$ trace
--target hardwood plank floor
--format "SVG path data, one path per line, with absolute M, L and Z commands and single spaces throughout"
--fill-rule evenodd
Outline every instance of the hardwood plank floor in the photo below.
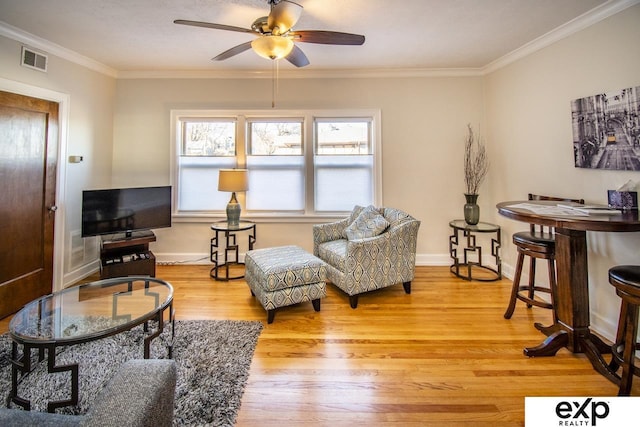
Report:
M 360 423 L 365 425 L 442 426 L 523 426 L 525 396 L 615 396 L 618 388 L 593 370 L 587 358 L 562 349 L 556 357 L 528 359 L 522 353 L 522 348 L 540 343 L 543 337 L 533 326 L 534 322 L 551 323 L 551 312 L 539 308 L 528 309 L 519 303 L 511 320 L 503 319 L 511 284 L 509 280 L 488 283 L 464 281 L 453 276 L 446 267 L 418 267 L 410 296 L 399 285 L 361 296 L 358 309 L 350 309 L 347 296 L 330 284 L 320 312 L 315 312 L 309 302 L 278 310 L 273 325 L 266 324 L 266 313 L 254 298 L 243 280 L 217 282 L 209 278 L 209 266 L 157 266 L 157 276 L 173 284 L 176 319 L 238 319 L 263 321 L 264 325 L 256 350 L 237 422 L 237 426 L 345 426 Z M 7 331 L 8 318 L 0 321 L 0 331 Z M 632 395 L 640 395 L 640 381 L 636 381 Z

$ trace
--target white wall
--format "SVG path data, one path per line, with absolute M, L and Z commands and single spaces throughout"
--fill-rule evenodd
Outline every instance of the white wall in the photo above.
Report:
M 304 79 L 280 79 L 277 109 L 304 109 L 376 108 L 381 110 L 382 126 L 383 204 L 405 210 L 422 221 L 418 242 L 418 263 L 448 263 L 449 220 L 462 216 L 463 197 L 462 155 L 467 123 L 480 124 L 482 108 L 482 77 L 422 77 L 424 78 Z M 114 185 L 165 185 L 170 181 L 169 115 L 171 109 L 271 109 L 271 81 L 267 79 L 120 79 L 117 84 L 116 113 L 114 124 Z M 161 260 L 193 260 L 208 254 L 210 233 L 209 220 L 199 223 L 175 223 L 171 229 L 157 230 L 158 240 L 151 248 Z M 272 223 L 258 218 L 258 238 L 255 247 L 266 247 L 285 244 L 297 244 L 308 250 L 312 249 L 311 223 L 282 224 Z
M 55 263 L 60 265 L 62 279 L 55 280 L 54 287 L 58 289 L 79 279 L 97 265 L 87 265 L 97 254 L 96 239 L 87 242 L 87 254 L 83 257 L 83 251 L 76 252 L 76 257 L 71 256 L 72 249 L 78 245 L 84 246 L 82 240 L 77 237 L 81 227 L 81 193 L 83 189 L 94 187 L 106 187 L 110 185 L 115 79 L 49 54 L 48 71 L 45 73 L 20 66 L 21 44 L 0 35 L 0 78 L 5 80 L 6 86 L 10 88 L 24 85 L 32 93 L 44 93 L 54 91 L 68 100 L 68 122 L 60 144 L 60 155 L 58 167 L 63 173 L 58 176 L 64 181 L 58 183 L 63 199 L 57 200 L 58 210 L 56 221 L 56 241 L 60 240 L 64 244 L 54 246 Z M 68 164 L 67 155 L 80 155 L 84 157 L 83 163 Z
M 637 43 L 640 39 L 640 6 L 635 6 L 486 76 L 485 83 L 486 104 L 485 108 L 488 124 L 488 135 L 493 172 L 488 181 L 492 202 L 525 199 L 528 192 L 584 198 L 588 203 L 607 203 L 607 189 L 614 189 L 631 179 L 640 181 L 639 172 L 610 171 L 575 168 L 573 158 L 571 111 L 570 102 L 575 99 L 609 91 L 640 85 L 640 50 Z M 603 233 L 587 232 L 590 291 L 591 317 L 593 328 L 611 338 L 614 334 L 620 302 L 608 281 L 607 271 L 611 266 L 619 264 L 638 264 L 640 260 L 640 233 Z M 504 263 L 513 268 L 516 255 L 511 242 L 512 233 L 526 228 L 525 224 L 499 217 L 494 209 L 493 221 L 503 226 Z M 544 282 L 546 274 L 540 274 L 540 279 Z

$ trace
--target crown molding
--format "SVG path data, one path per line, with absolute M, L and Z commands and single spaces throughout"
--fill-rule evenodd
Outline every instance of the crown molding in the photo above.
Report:
M 44 39 L 10 25 L 0 20 L 0 35 L 9 38 L 33 48 L 56 56 L 77 64 L 81 66 L 108 76 L 116 78 L 118 74 L 118 71 L 108 66 L 97 61 Z
M 482 69 L 482 74 L 488 74 L 506 66 L 537 51 L 569 36 L 591 26 L 636 4 L 640 3 L 640 0 L 611 0 L 593 9 L 532 41 L 515 50 L 492 62 Z
M 369 69 L 315 70 L 311 69 L 301 70 L 278 70 L 279 79 L 303 79 L 358 78 L 402 78 L 421 77 L 482 76 L 482 70 L 473 68 L 462 68 L 458 69 Z M 252 71 L 246 70 L 216 70 L 200 71 L 178 70 L 167 70 L 163 71 L 118 71 L 118 79 L 273 79 L 273 74 L 271 70 Z
M 481 68 L 451 68 L 433 69 L 423 68 L 399 69 L 395 68 L 330 70 L 326 69 L 284 70 L 279 71 L 280 78 L 290 79 L 337 78 L 400 78 L 423 77 L 457 77 L 482 76 L 491 73 L 611 16 L 639 3 L 640 0 L 610 0 L 601 5 L 492 62 Z M 0 21 L 0 35 L 7 37 L 29 46 L 65 59 L 87 68 L 118 79 L 172 79 L 176 78 L 189 79 L 249 79 L 272 78 L 272 70 L 251 71 L 247 70 L 171 70 L 160 71 L 150 70 L 131 71 L 115 69 L 78 53 Z

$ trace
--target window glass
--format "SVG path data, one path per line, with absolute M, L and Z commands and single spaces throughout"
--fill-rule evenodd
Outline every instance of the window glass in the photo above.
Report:
M 374 203 L 374 163 L 371 132 L 371 119 L 350 120 L 346 119 L 315 119 L 315 132 L 316 138 L 314 162 L 315 196 L 314 205 L 317 212 L 347 211 L 352 209 L 354 205 L 368 205 Z
M 230 122 L 216 121 L 183 121 L 183 139 L 181 155 L 186 156 L 236 156 L 236 136 L 235 121 Z
M 270 156 L 275 155 L 302 155 L 302 121 L 291 122 L 281 121 L 249 121 L 250 153 L 252 155 Z
M 182 136 L 178 161 L 177 210 L 187 212 L 207 212 L 225 209 L 231 195 L 217 190 L 219 169 L 236 167 L 236 120 L 219 120 L 183 119 L 180 123 Z
M 222 210 L 226 209 L 226 205 L 231 197 L 230 193 L 222 192 L 218 191 L 218 177 L 220 169 L 231 169 L 236 167 L 236 161 L 234 157 L 196 157 L 182 156 L 179 160 L 178 190 L 177 197 L 177 207 L 179 211 L 205 211 L 205 212 Z
M 272 119 L 268 121 L 248 119 L 249 151 L 247 158 L 247 166 L 249 170 L 249 184 L 252 191 L 248 192 L 246 201 L 248 210 L 262 211 L 304 212 L 305 206 L 305 176 L 303 150 L 303 119 Z
M 315 210 L 319 212 L 331 212 L 350 211 L 356 205 L 366 206 L 374 203 L 373 178 L 373 158 L 369 156 L 350 156 L 338 155 L 336 156 L 316 156 L 314 164 L 315 172 Z
M 249 171 L 249 190 L 246 194 L 247 210 L 262 211 L 303 212 L 305 208 L 305 181 L 304 158 L 300 156 L 249 156 L 247 160 L 247 167 Z
M 371 154 L 370 121 L 348 122 L 347 121 L 316 121 L 316 155 L 337 155 L 341 154 L 352 155 L 364 155 Z

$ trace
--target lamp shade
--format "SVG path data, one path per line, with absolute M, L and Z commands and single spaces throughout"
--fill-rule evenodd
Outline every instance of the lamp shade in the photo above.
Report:
M 248 175 L 246 169 L 221 169 L 219 172 L 218 191 L 233 192 L 248 191 Z
M 255 39 L 250 43 L 254 51 L 259 55 L 267 59 L 281 59 L 287 56 L 292 51 L 294 44 L 292 40 L 288 37 L 269 35 L 271 36 L 262 36 Z

